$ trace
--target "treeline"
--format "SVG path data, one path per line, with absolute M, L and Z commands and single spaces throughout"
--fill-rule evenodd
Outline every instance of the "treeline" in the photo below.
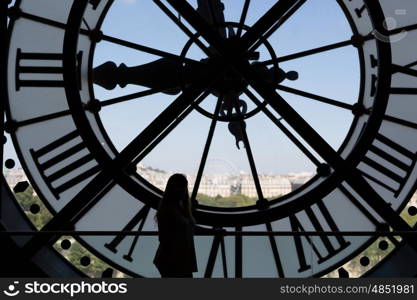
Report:
M 228 197 L 223 197 L 219 195 L 215 196 L 217 197 L 213 197 L 203 194 L 198 194 L 197 197 L 198 202 L 203 205 L 218 207 L 237 207 L 248 206 L 256 204 L 256 198 L 252 198 L 245 195 L 240 194 L 232 195 Z

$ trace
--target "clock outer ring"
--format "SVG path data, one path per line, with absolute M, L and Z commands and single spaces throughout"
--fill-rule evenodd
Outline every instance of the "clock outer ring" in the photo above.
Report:
M 65 51 L 64 52 L 64 57 L 68 58 L 63 60 L 65 64 L 65 62 L 69 65 L 71 64 L 71 60 L 76 57 L 72 55 L 70 55 L 72 54 L 68 51 L 69 47 L 64 47 Z M 70 31 L 74 31 L 74 36 L 76 42 L 76 38 L 78 33 L 76 29 L 70 27 Z M 66 75 L 68 79 L 72 80 L 70 72 L 67 72 L 63 74 Z M 352 254 L 352 255 L 343 259 L 344 260 L 340 262 L 340 264 L 347 260 L 351 257 L 355 255 L 356 254 Z M 332 177 L 337 179 L 336 172 Z M 66 87 L 66 91 L 68 94 L 68 84 Z M 86 7 L 87 3 L 86 1 L 84 4 L 84 8 Z M 76 81 L 75 76 L 73 76 L 74 82 L 75 83 Z M 76 43 L 74 43 L 75 48 L 72 50 L 76 50 Z M 74 110 L 73 112 L 72 110 L 74 119 L 76 120 L 75 116 L 74 115 Z M 72 65 L 73 66 L 75 66 L 75 62 L 74 60 Z M 262 223 L 266 222 L 263 218 Z M 67 99 L 75 99 L 70 97 Z M 339 180 L 343 180 L 343 178 L 339 178 Z M 71 89 L 75 92 L 77 90 Z M 64 69 L 68 70 L 70 69 L 66 68 Z M 66 82 L 70 82 L 67 79 Z M 81 101 L 77 102 L 81 104 Z M 334 267 L 336 266 L 332 266 L 332 270 Z M 79 4 L 80 2 L 76 3 Z M 366 246 L 367 245 L 363 246 L 366 247 Z
M 289 214 L 272 214 L 265 211 L 245 213 L 240 216 L 236 214 L 219 214 L 208 212 L 204 212 L 198 211 L 197 213 L 200 217 L 199 219 L 204 223 L 212 225 L 232 226 L 236 223 L 247 225 L 253 225 L 263 223 L 267 220 L 271 221 L 288 215 Z M 138 185 L 131 178 L 127 178 L 128 180 L 117 180 L 126 189 L 143 202 L 155 208 L 159 198 L 145 189 L 138 194 Z M 100 145 L 92 142 L 95 138 L 94 133 L 90 139 L 85 137 L 85 131 L 83 131 L 84 140 L 91 152 L 95 154 L 100 163 L 107 163 L 110 159 L 108 153 L 103 150 Z M 317 197 L 323 197 L 324 193 L 316 193 L 308 195 L 311 197 L 303 197 L 303 200 L 295 201 L 296 202 L 306 201 L 301 205 L 289 205 L 285 208 L 292 209 L 296 212 L 301 210 L 306 206 L 312 205 L 314 201 L 310 200 Z M 328 183 L 336 184 L 341 182 L 344 179 L 336 176 L 334 176 L 336 173 L 331 176 L 332 181 L 325 181 Z M 75 121 L 80 121 L 80 114 L 72 112 L 73 117 Z M 214 223 L 212 221 L 212 216 L 215 215 L 218 222 Z M 72 102 L 73 98 L 68 98 L 70 107 Z M 380 10 L 379 4 L 374 3 L 370 2 L 373 6 L 378 5 Z M 261 217 L 253 216 L 260 213 L 261 213 Z M 241 211 L 231 209 L 230 212 Z M 277 207 L 277 209 L 282 211 L 282 207 Z M 126 179 L 126 176 L 121 176 L 122 179 Z M 85 128 L 89 129 L 89 123 Z M 322 183 L 318 188 L 325 184 Z M 233 222 L 229 222 L 232 218 Z M 365 148 L 363 152 L 367 151 Z M 19 151 L 17 151 L 20 158 Z M 144 194 L 147 197 L 143 197 Z

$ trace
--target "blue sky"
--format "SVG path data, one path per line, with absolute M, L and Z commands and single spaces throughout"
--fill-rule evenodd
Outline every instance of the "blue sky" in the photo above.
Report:
M 358 97 L 359 77 L 359 66 L 357 52 L 352 46 L 283 63 L 279 66 L 286 71 L 294 70 L 299 73 L 299 81 L 286 81 L 281 84 L 349 103 L 355 103 Z M 277 55 L 281 56 L 348 39 L 353 35 L 346 19 L 335 0 L 310 0 L 269 39 Z M 103 33 L 173 53 L 179 54 L 188 38 L 159 9 L 152 1 L 118 0 L 109 12 L 103 25 Z M 282 174 L 291 172 L 314 171 L 315 167 L 276 127 L 267 117 L 260 113 L 247 121 L 247 130 L 259 173 L 275 173 Z M 209 128 L 210 120 L 195 111 L 164 141 L 143 161 L 144 164 L 171 171 L 183 172 L 191 174 L 196 172 Z M 176 96 L 159 94 L 104 108 L 100 113 L 103 122 L 117 148 L 121 149 L 161 112 Z M 321 134 L 336 148 L 340 145 L 349 128 L 353 115 L 348 111 L 294 95 L 281 92 L 279 93 Z M 217 172 L 219 158 L 240 171 L 250 172 L 245 149 L 237 150 L 234 138 L 229 132 L 226 123 L 218 123 L 208 159 L 208 171 L 213 164 L 213 172 Z M 95 66 L 110 60 L 117 64 L 124 63 L 130 67 L 153 61 L 158 57 L 104 42 L 98 45 L 95 60 Z M 274 4 L 275 0 L 252 1 L 246 23 L 249 27 Z M 95 91 L 97 98 L 102 100 L 145 89 L 132 85 L 122 88 L 118 88 L 110 92 L 96 86 Z M 242 0 L 224 0 L 226 21 L 238 22 L 243 4 Z M 192 47 L 189 58 L 201 59 L 201 53 L 196 47 Z M 216 97 L 209 97 L 203 105 L 213 107 Z M 261 60 L 270 59 L 261 48 Z M 241 97 L 249 104 L 250 100 Z
M 359 63 L 356 48 L 346 47 L 324 53 L 282 63 L 279 67 L 286 71 L 294 70 L 299 73 L 299 79 L 295 81 L 285 81 L 281 84 L 348 103 L 357 102 L 359 86 Z M 342 10 L 334 0 L 309 0 L 299 11 L 268 39 L 278 57 L 349 39 L 352 33 Z M 105 19 L 102 30 L 106 34 L 176 54 L 180 53 L 188 39 L 184 33 L 150 0 L 116 0 Z M 287 174 L 293 172 L 314 171 L 315 167 L 286 137 L 267 117 L 260 113 L 246 121 L 247 132 L 251 145 L 258 173 Z M 196 174 L 211 120 L 197 112 L 193 112 L 162 142 L 143 160 L 143 164 L 169 171 Z M 166 107 L 174 100 L 177 96 L 159 94 L 116 105 L 104 107 L 99 114 L 114 145 L 120 150 L 135 137 Z M 315 101 L 283 92 L 279 92 L 335 149 L 339 147 L 349 128 L 353 118 L 351 112 Z M 246 153 L 243 148 L 237 149 L 234 138 L 228 130 L 227 123 L 218 122 L 207 162 L 207 172 L 223 172 L 250 171 Z M 134 66 L 155 61 L 158 57 L 106 42 L 100 42 L 96 49 L 94 65 L 97 66 L 107 61 Z M 250 26 L 274 4 L 275 0 L 252 0 L 246 21 L 246 25 Z M 109 91 L 95 85 L 95 97 L 103 100 L 147 89 L 143 87 L 131 85 Z M 243 0 L 224 0 L 226 21 L 238 22 L 243 5 Z M 203 59 L 202 52 L 194 45 L 188 53 L 190 58 Z M 213 109 L 217 99 L 213 96 L 209 96 L 202 105 L 209 109 Z M 261 61 L 270 58 L 261 46 Z M 9 142 L 6 146 L 6 158 L 12 156 Z M 241 97 L 251 108 L 251 101 L 243 96 Z M 191 1 L 195 7 L 197 1 Z

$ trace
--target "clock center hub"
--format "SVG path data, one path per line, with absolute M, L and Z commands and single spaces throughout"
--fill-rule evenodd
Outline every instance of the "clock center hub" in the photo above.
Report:
M 211 87 L 211 95 L 216 97 L 221 103 L 220 111 L 218 115 L 202 107 L 201 103 L 193 106 L 197 111 L 209 118 L 225 122 L 232 122 L 238 120 L 244 120 L 253 116 L 262 110 L 266 103 L 264 100 L 261 105 L 254 105 L 247 96 L 248 83 L 245 79 L 237 70 L 232 67 L 227 67 L 228 59 L 219 55 L 213 55 L 208 58 L 204 58 L 199 61 L 207 65 L 198 72 L 204 72 L 205 68 L 217 67 L 226 65 L 226 69 L 223 74 Z M 285 80 L 294 80 L 298 79 L 298 73 L 294 71 L 286 72 L 279 67 L 277 61 L 277 57 L 273 48 L 266 39 L 260 39 L 259 46 L 255 49 L 251 49 L 244 54 L 241 60 L 241 64 L 246 65 L 259 78 L 261 78 L 270 85 L 275 86 Z M 249 30 L 248 26 L 233 22 L 225 22 L 220 25 L 227 33 L 224 42 L 225 47 L 228 51 L 228 55 L 233 57 L 242 53 L 239 44 L 241 37 L 237 36 L 237 32 L 241 31 L 243 37 L 243 32 Z M 193 42 L 200 37 L 198 33 L 194 38 L 189 40 L 184 47 L 181 54 L 181 59 L 184 62 L 188 52 L 195 43 Z M 190 74 L 191 67 L 186 63 L 182 63 L 183 67 L 180 73 L 180 81 L 186 82 L 192 72 Z M 267 59 L 274 61 L 271 68 L 261 62 L 266 59 L 260 57 L 267 54 Z M 184 90 L 186 85 L 182 83 L 182 89 Z M 208 48 L 213 53 L 215 53 L 214 49 Z

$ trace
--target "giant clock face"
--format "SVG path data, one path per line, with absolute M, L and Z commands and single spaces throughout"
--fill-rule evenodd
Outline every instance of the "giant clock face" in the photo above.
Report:
M 122 231 L 156 231 L 154 216 L 162 192 L 144 178 L 135 166 L 154 150 L 193 111 L 209 121 L 207 141 L 201 151 L 201 159 L 191 193 L 196 205 L 195 215 L 200 224 L 225 228 L 229 231 L 257 231 L 256 236 L 195 236 L 199 270 L 197 276 L 276 277 L 301 277 L 322 275 L 343 264 L 372 241 L 370 236 L 324 235 L 267 236 L 270 231 L 317 232 L 376 231 L 386 224 L 396 230 L 412 230 L 399 215 L 413 193 L 417 176 L 417 131 L 415 99 L 417 82 L 416 21 L 417 3 L 411 0 L 389 1 L 339 0 L 331 7 L 343 16 L 351 31 L 351 39 L 285 56 L 279 55 L 273 33 L 298 13 L 302 15 L 303 6 L 315 1 L 271 1 L 266 11 L 249 22 L 255 1 L 242 1 L 239 16 L 236 20 L 225 19 L 224 15 L 232 1 L 183 1 L 148 1 L 187 38 L 174 53 L 106 34 L 100 29 L 115 4 L 111 0 L 91 1 L 21 0 L 10 9 L 10 34 L 8 64 L 8 127 L 21 162 L 37 192 L 55 217 L 43 230 L 59 230 L 74 226 L 75 230 Z M 216 124 L 223 124 L 247 156 L 257 197 L 256 204 L 235 208 L 199 204 L 197 194 Z M 257 171 L 253 145 L 246 131 L 251 119 L 263 114 L 314 167 L 318 173 L 302 187 L 286 195 L 266 200 Z M 358 95 L 353 104 L 288 87 L 289 83 L 303 77 L 303 69 L 285 70 L 281 65 L 287 61 L 301 59 L 347 47 L 354 50 L 360 84 L 344 83 Z M 132 275 L 155 277 L 159 274 L 151 262 L 159 241 L 156 235 L 134 237 L 122 235 L 78 236 L 80 242 L 102 259 Z M 146 127 L 137 129 L 137 135 L 120 149 L 115 144 L 116 137 L 103 125 L 102 114 L 107 107 L 153 94 L 166 98 L 167 105 Z M 335 145 L 286 100 L 286 92 L 343 110 L 348 121 L 341 143 Z M 96 58 L 100 43 L 109 43 L 157 57 L 133 66 L 114 64 L 112 54 Z M 122 89 L 129 84 L 145 88 L 135 94 L 104 100 L 95 95 L 97 88 Z M 31 239 L 25 247 L 34 253 L 49 245 L 44 234 Z M 398 25 L 387 24 L 395 18 Z M 415 248 L 417 243 L 404 239 Z M 138 111 L 138 119 L 146 111 Z

